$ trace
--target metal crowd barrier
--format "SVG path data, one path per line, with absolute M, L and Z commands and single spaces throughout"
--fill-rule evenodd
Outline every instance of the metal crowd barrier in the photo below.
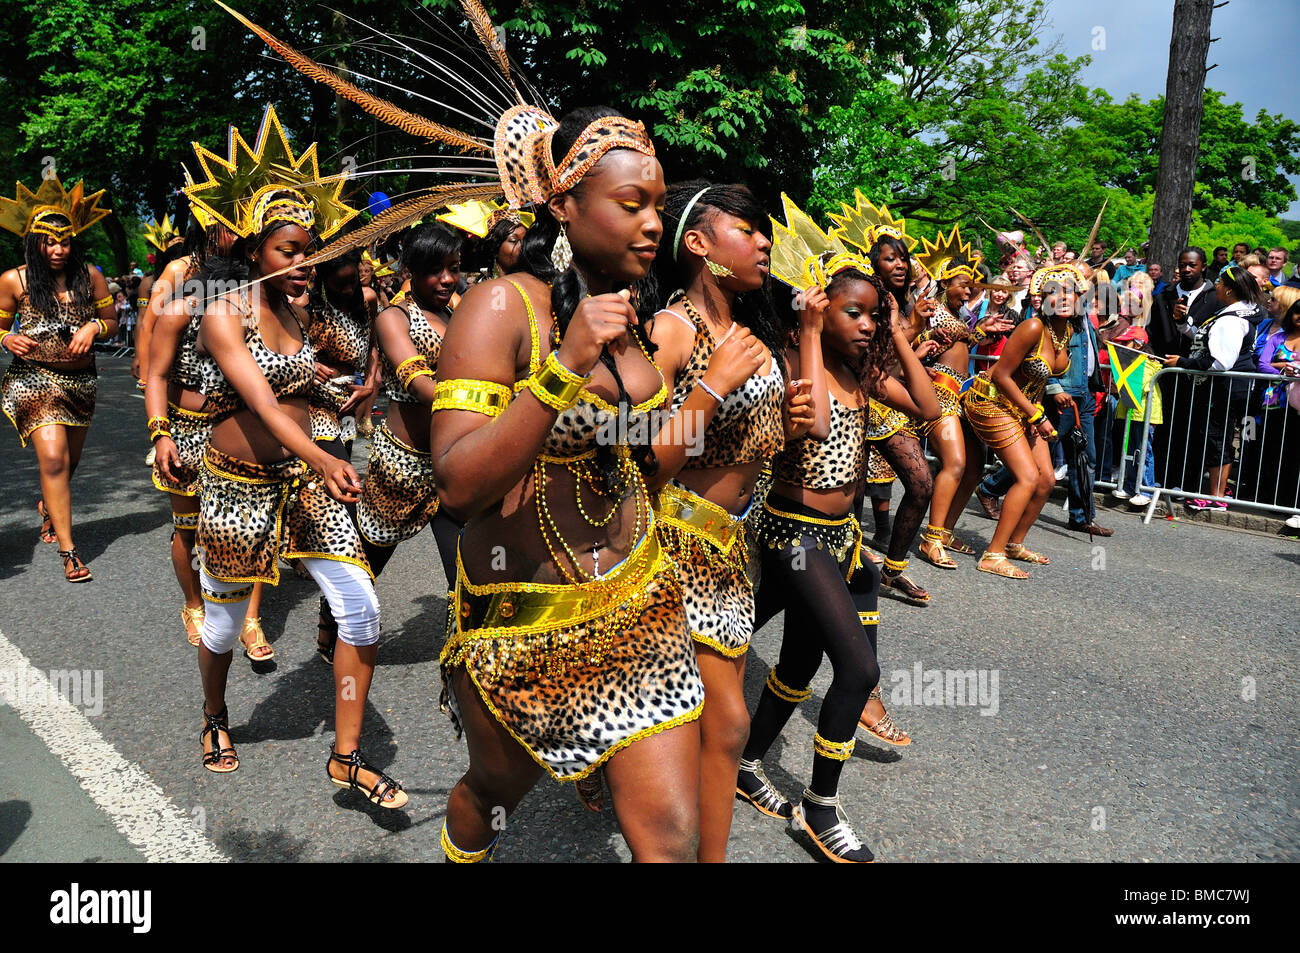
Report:
M 1163 368 L 1152 377 L 1152 389 L 1165 382 L 1162 392 L 1163 425 L 1152 425 L 1153 400 L 1145 399 L 1142 434 L 1136 464 L 1138 491 L 1151 497 L 1142 522 L 1149 524 L 1161 495 L 1243 505 L 1289 516 L 1300 515 L 1300 416 L 1287 405 L 1286 387 L 1300 379 L 1267 374 L 1229 371 L 1194 371 L 1181 368 Z M 1206 472 L 1229 465 L 1228 478 L 1236 477 L 1234 496 L 1209 494 Z M 1154 480 L 1149 484 L 1143 481 L 1148 451 L 1153 449 L 1153 430 L 1164 453 L 1155 452 Z M 1280 385 L 1280 403 L 1268 410 L 1261 399 L 1269 384 Z M 1220 450 L 1216 454 L 1211 444 L 1211 429 L 1222 430 Z M 1232 381 L 1247 381 L 1247 386 L 1233 388 Z M 1119 480 L 1123 482 L 1123 460 Z

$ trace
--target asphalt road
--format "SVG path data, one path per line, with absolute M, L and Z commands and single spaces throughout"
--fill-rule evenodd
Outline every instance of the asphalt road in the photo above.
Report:
M 1059 506 L 1051 506 L 1028 541 L 1054 560 L 1021 583 L 975 572 L 970 556 L 948 573 L 914 560 L 915 579 L 934 594 L 928 609 L 884 601 L 880 634 L 882 683 L 893 714 L 916 742 L 903 750 L 873 744 L 862 736 L 843 776 L 844 804 L 858 832 L 884 861 L 1207 861 L 1300 860 L 1296 619 L 1300 548 L 1295 540 L 1125 516 L 1111 539 L 1092 543 L 1064 529 Z M 366 756 L 401 780 L 412 797 L 404 811 L 383 811 L 329 785 L 323 770 L 332 735 L 331 672 L 314 654 L 316 590 L 291 574 L 266 597 L 262 622 L 278 653 L 273 669 L 256 673 L 237 655 L 227 696 L 242 767 L 232 776 L 211 775 L 199 766 L 200 693 L 194 655 L 179 620 L 179 595 L 168 559 L 169 507 L 148 480 L 143 406 L 133 393 L 126 362 L 101 358 L 100 404 L 72 490 L 77 544 L 96 576 L 93 584 L 66 585 L 54 548 L 38 541 L 36 461 L 6 425 L 0 444 L 5 489 L 0 504 L 0 631 L 37 669 L 103 672 L 102 711 L 86 718 L 128 764 L 137 764 L 226 857 L 247 861 L 441 861 L 438 839 L 447 792 L 466 766 L 466 751 L 437 709 L 439 648 L 446 590 L 430 533 L 402 546 L 378 584 L 384 620 L 379 664 L 361 744 Z M 0 860 L 111 860 L 138 855 L 13 710 L 0 710 Z M 542 781 L 511 820 L 496 857 L 501 861 L 619 861 L 629 856 L 610 814 L 590 816 L 567 787 Z M 767 760 L 768 775 L 792 797 L 806 784 L 817 707 L 831 674 L 823 665 L 811 701 L 801 706 Z M 736 861 L 812 862 L 807 842 L 738 803 L 729 854 Z M 780 646 L 780 617 L 756 636 L 745 679 L 751 708 Z M 984 698 L 902 691 L 934 680 L 929 670 L 974 671 Z M 969 511 L 958 530 L 979 548 L 993 524 Z

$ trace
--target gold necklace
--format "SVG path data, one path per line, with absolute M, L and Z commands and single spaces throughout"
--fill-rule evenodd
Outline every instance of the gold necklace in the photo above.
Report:
M 1067 347 L 1072 336 L 1070 327 L 1067 320 L 1066 330 L 1063 338 L 1058 339 L 1056 333 L 1049 319 L 1048 328 L 1055 350 L 1059 353 L 1063 348 Z
M 602 584 L 598 576 L 589 574 L 581 568 L 576 554 L 563 536 L 550 512 L 546 496 L 546 475 L 545 462 L 539 459 L 534 463 L 534 487 L 539 529 L 544 542 L 557 568 L 570 584 Z M 640 483 L 634 490 L 636 519 L 633 535 L 634 540 L 640 540 L 649 505 L 645 499 L 644 484 Z M 629 458 L 622 458 L 621 471 L 626 479 L 639 479 L 639 472 Z M 561 560 L 552 541 L 553 537 L 566 555 L 574 573 Z M 616 504 L 608 520 L 619 511 Z

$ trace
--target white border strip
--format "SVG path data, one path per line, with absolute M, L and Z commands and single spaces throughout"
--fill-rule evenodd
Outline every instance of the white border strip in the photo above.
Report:
M 31 701 L 20 692 L 15 697 L 3 696 L 3 701 L 11 706 L 54 755 L 58 757 L 98 807 L 109 817 L 119 832 L 151 862 L 228 862 L 228 858 L 208 840 L 189 815 L 175 805 L 139 765 L 128 763 L 101 735 L 82 713 L 52 687 L 44 673 L 34 668 L 21 651 L 0 632 L 0 668 L 13 671 L 16 684 L 40 687 Z

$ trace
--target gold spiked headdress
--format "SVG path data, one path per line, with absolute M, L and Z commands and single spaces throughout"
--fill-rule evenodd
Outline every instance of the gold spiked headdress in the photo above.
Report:
M 830 233 L 866 254 L 882 234 L 904 241 L 909 253 L 918 244 L 918 240 L 907 233 L 905 219 L 893 217 L 886 206 L 877 207 L 864 196 L 860 190 L 855 189 L 855 207 L 842 203 L 842 214 L 829 213 L 829 217 L 837 227 Z
M 159 251 L 165 251 L 169 245 L 176 241 L 183 240 L 183 236 L 177 231 L 168 214 L 160 225 L 154 218 L 144 226 L 144 235 L 145 241 Z
M 368 262 L 372 267 L 374 277 L 379 278 L 386 277 L 395 274 L 396 270 L 396 260 L 385 262 L 381 262 L 371 254 L 369 250 L 362 251 L 362 260 Z
M 978 277 L 977 265 L 981 260 L 979 253 L 972 251 L 970 244 L 962 241 L 958 225 L 954 225 L 950 234 L 945 236 L 941 231 L 934 242 L 923 238 L 923 251 L 914 257 L 925 269 L 934 280 L 941 281 L 963 274 L 973 279 Z
M 785 225 L 772 218 L 773 242 L 770 254 L 770 275 L 797 290 L 807 290 L 815 286 L 825 287 L 831 277 L 841 270 L 853 268 L 869 274 L 873 271 L 868 260 L 846 248 L 839 238 L 825 232 L 783 192 L 781 196 L 786 220 Z
M 386 34 L 358 20 L 347 18 L 370 34 L 366 41 L 415 73 L 438 83 L 472 105 L 456 111 L 492 130 L 491 136 L 455 129 L 403 108 L 354 84 L 334 69 L 324 66 L 288 45 L 220 0 L 214 0 L 302 74 L 323 84 L 383 122 L 420 139 L 457 150 L 457 166 L 414 171 L 466 174 L 478 180 L 442 181 L 421 189 L 307 259 L 306 265 L 329 259 L 351 248 L 362 247 L 417 222 L 449 204 L 504 196 L 508 205 L 515 209 L 542 202 L 571 188 L 611 149 L 628 148 L 652 157 L 655 149 L 642 123 L 620 117 L 603 117 L 590 123 L 559 163 L 552 161 L 551 140 L 560 123 L 546 110 L 526 102 L 520 86 L 538 102 L 541 98 L 512 66 L 499 34 L 479 0 L 459 0 L 459 5 L 482 45 L 481 62 L 473 62 L 452 51 L 439 63 L 437 44 Z M 440 66 L 436 74 L 427 68 L 431 62 Z M 350 77 L 373 79 L 351 70 Z M 426 16 L 417 8 L 413 15 L 418 19 Z
M 213 224 L 214 220 L 210 214 L 201 206 L 191 200 L 189 204 L 190 212 L 195 218 L 201 228 L 205 230 Z M 194 178 L 186 165 L 182 164 L 182 170 L 186 185 L 184 189 L 188 198 L 188 189 L 196 184 Z
M 0 226 L 22 237 L 33 232 L 54 237 L 61 240 L 81 233 L 111 213 L 109 209 L 99 207 L 98 203 L 105 190 L 100 190 L 89 195 L 84 195 L 84 180 L 79 182 L 69 191 L 65 191 L 56 175 L 44 178 L 34 194 L 20 182 L 16 183 L 15 200 L 0 196 Z M 62 217 L 70 223 L 65 226 L 57 226 L 46 220 L 55 216 Z
M 296 159 L 273 106 L 267 105 L 254 144 L 250 146 L 234 125 L 229 127 L 226 157 L 222 157 L 196 142 L 192 144 L 205 178 L 183 189 L 189 200 L 205 215 L 242 237 L 257 233 L 266 221 L 283 220 L 314 227 L 320 238 L 328 238 L 359 213 L 340 198 L 346 175 L 320 176 L 315 142 Z M 279 191 L 296 193 L 294 214 L 286 216 L 282 207 L 276 212 L 268 197 Z
M 475 200 L 449 205 L 447 211 L 437 216 L 438 220 L 479 238 L 485 238 L 498 223 L 504 220 L 509 220 L 528 229 L 533 223 L 536 217 L 533 213 L 514 210 L 504 203 Z

